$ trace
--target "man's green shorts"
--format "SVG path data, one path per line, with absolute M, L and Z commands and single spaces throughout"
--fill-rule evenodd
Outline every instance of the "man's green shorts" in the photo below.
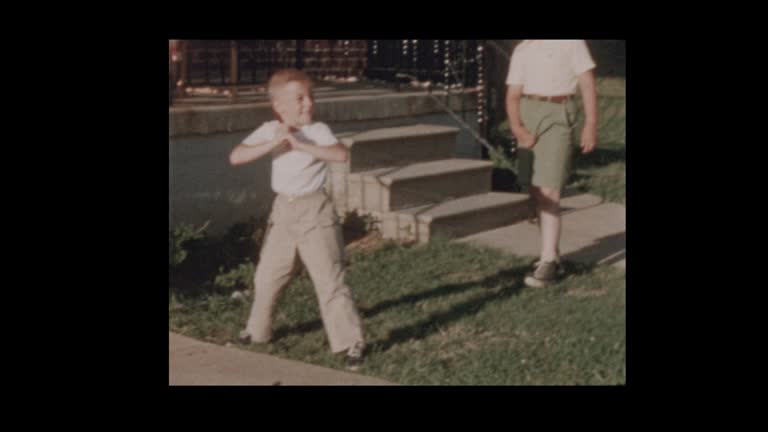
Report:
M 523 149 L 518 146 L 518 156 L 517 165 L 519 182 L 526 189 L 531 186 L 546 187 L 560 190 L 565 186 L 570 172 L 571 160 L 573 156 L 573 144 L 572 133 L 575 129 L 577 106 L 574 98 L 570 98 L 565 102 L 558 103 L 536 100 L 523 97 L 520 102 L 520 112 L 522 122 L 525 128 L 537 137 L 535 146 L 531 149 Z

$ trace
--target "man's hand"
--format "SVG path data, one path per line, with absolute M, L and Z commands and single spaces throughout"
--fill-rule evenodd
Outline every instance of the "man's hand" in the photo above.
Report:
M 582 131 L 581 136 L 581 145 L 582 153 L 585 154 L 592 152 L 596 146 L 597 142 L 597 129 L 596 125 L 585 125 Z
M 522 148 L 529 149 L 533 148 L 536 143 L 536 137 L 524 127 L 514 129 L 513 132 L 517 141 L 518 146 Z
M 584 154 L 593 151 L 597 143 L 597 124 L 598 120 L 597 103 L 597 93 L 594 75 L 591 69 L 578 76 L 578 80 L 584 108 L 585 120 L 585 124 L 581 134 L 581 149 Z

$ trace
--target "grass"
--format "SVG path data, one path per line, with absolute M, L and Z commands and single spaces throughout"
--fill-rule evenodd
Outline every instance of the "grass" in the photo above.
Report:
M 443 239 L 424 246 L 406 246 L 387 242 L 375 249 L 351 253 L 347 277 L 362 316 L 370 354 L 360 372 L 407 385 L 619 385 L 625 383 L 625 273 L 610 267 L 569 264 L 569 277 L 552 287 L 541 290 L 523 288 L 522 278 L 532 261 L 472 245 L 449 242 Z M 342 358 L 330 354 L 311 281 L 301 275 L 286 288 L 275 309 L 273 342 L 266 345 L 241 346 L 248 349 L 333 368 L 342 368 Z M 187 296 L 171 292 L 169 300 L 169 329 L 186 335 L 220 344 L 233 341 L 247 319 L 250 301 L 234 300 L 223 294 Z
M 568 186 L 603 197 L 604 200 L 626 204 L 626 182 L 626 111 L 625 82 L 621 79 L 601 79 L 598 84 L 598 146 L 592 153 L 585 155 L 579 153 L 574 160 L 572 175 Z M 578 142 L 580 136 L 576 135 L 574 139 Z M 581 124 L 576 129 L 581 131 Z M 579 122 L 584 122 L 582 117 Z
M 604 200 L 624 204 L 626 203 L 626 160 L 624 143 L 620 142 L 605 143 L 601 141 L 597 148 L 591 153 L 586 155 L 580 154 L 576 156 L 570 180 L 567 187 L 601 196 Z

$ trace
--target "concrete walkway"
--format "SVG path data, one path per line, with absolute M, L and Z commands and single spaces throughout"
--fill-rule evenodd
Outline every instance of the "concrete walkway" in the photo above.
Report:
M 280 358 L 269 355 L 217 345 L 200 341 L 174 333 L 169 332 L 169 385 L 270 385 L 313 386 L 324 385 L 347 386 L 358 385 L 367 386 L 395 384 L 379 379 Z
M 626 269 L 626 211 L 624 205 L 613 203 L 603 203 L 600 197 L 588 194 L 572 194 L 561 200 L 561 205 L 563 212 L 563 221 L 560 246 L 562 259 L 588 263 L 608 264 L 622 269 Z M 538 256 L 540 249 L 540 234 L 537 226 L 527 222 L 516 224 L 476 234 L 457 240 L 496 248 L 520 256 Z

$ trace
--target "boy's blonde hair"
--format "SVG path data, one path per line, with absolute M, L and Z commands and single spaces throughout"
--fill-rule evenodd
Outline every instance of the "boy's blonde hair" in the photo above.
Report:
M 270 99 L 274 99 L 276 92 L 290 82 L 294 81 L 305 82 L 311 89 L 312 81 L 308 74 L 298 69 L 289 68 L 287 69 L 282 69 L 275 72 L 271 77 L 268 84 L 268 91 Z

